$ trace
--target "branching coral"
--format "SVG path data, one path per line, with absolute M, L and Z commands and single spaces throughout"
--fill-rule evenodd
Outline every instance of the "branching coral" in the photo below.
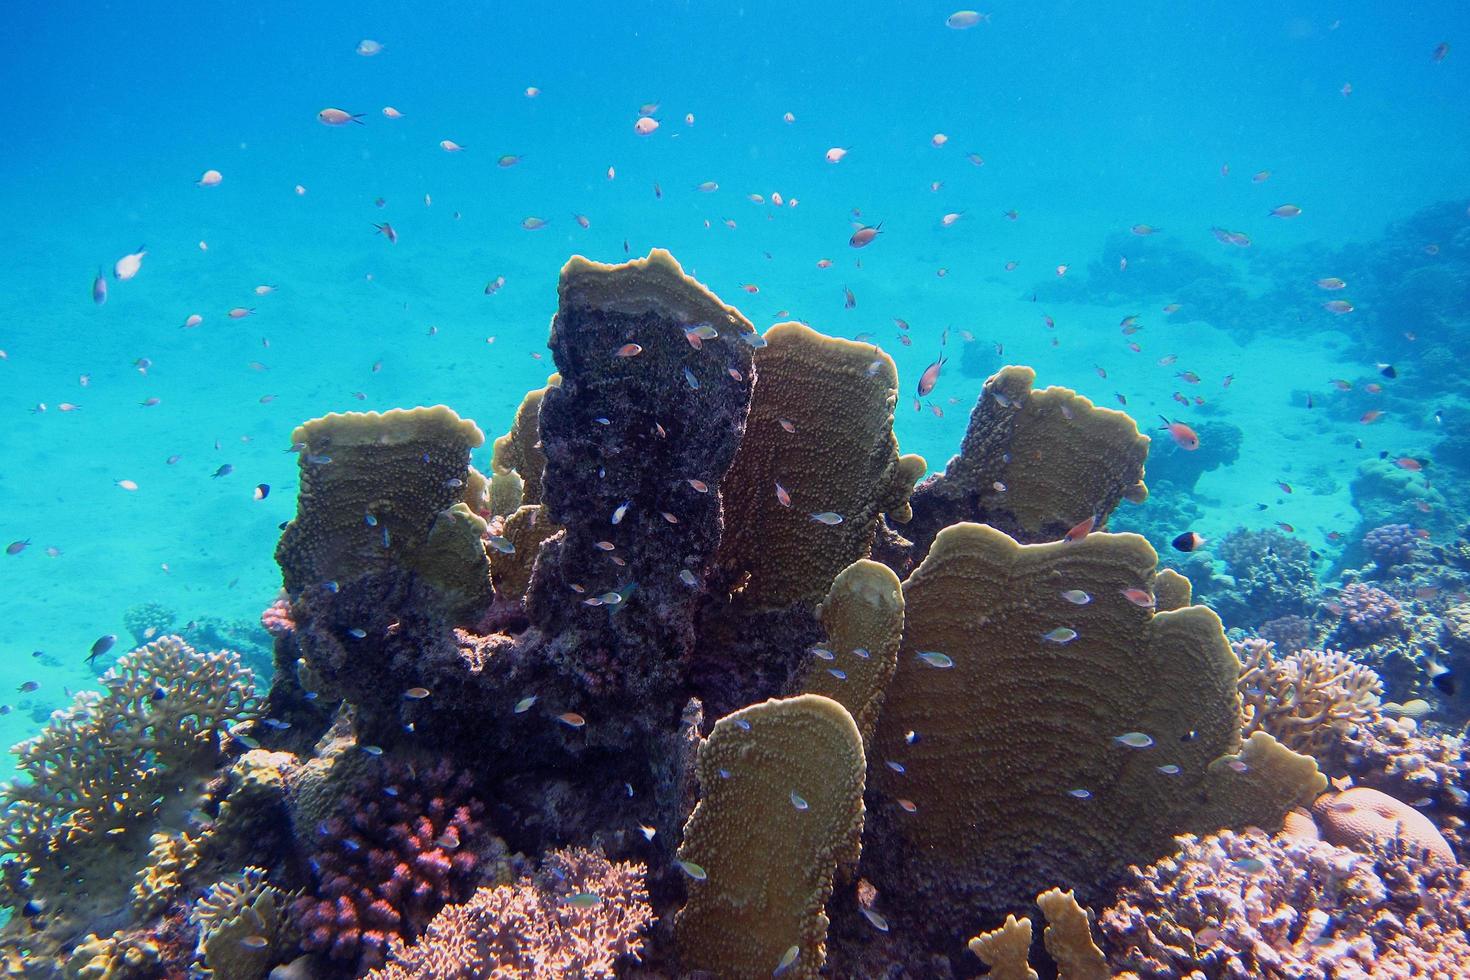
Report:
M 1405 631 L 1402 609 L 1398 601 L 1381 589 L 1360 583 L 1353 583 L 1344 587 L 1338 595 L 1334 610 L 1341 616 L 1334 637 L 1349 649 L 1363 646 Z
M 1470 871 L 1424 859 L 1391 842 L 1364 853 L 1305 838 L 1224 831 L 1206 838 L 1180 837 L 1178 852 L 1143 869 L 1133 868 L 1115 904 L 1099 915 L 1099 927 L 1110 964 L 1125 977 L 1168 980 L 1184 977 L 1228 978 L 1232 980 L 1364 980 L 1371 978 L 1456 977 L 1470 959 Z
M 422 938 L 412 945 L 394 940 L 388 964 L 370 974 L 371 980 L 532 980 L 611 980 L 619 961 L 637 957 L 643 946 L 642 933 L 652 921 L 642 866 L 609 862 L 598 853 L 581 849 L 550 852 L 540 874 L 513 885 L 481 888 L 465 903 L 447 906 L 430 922 Z
M 1334 650 L 1302 650 L 1278 658 L 1274 644 L 1261 638 L 1231 643 L 1241 666 L 1239 684 L 1243 705 L 1245 735 L 1264 730 L 1295 751 L 1323 759 L 1348 730 L 1376 716 L 1382 685 L 1375 671 Z
M 106 693 L 81 692 L 69 708 L 56 712 L 43 733 L 15 747 L 22 779 L 5 789 L 0 844 L 35 868 L 57 860 L 76 861 L 72 848 L 98 845 L 117 846 L 116 835 L 136 833 L 148 827 L 166 800 L 218 760 L 221 741 L 228 729 L 252 716 L 254 691 L 252 675 L 232 652 L 198 653 L 176 637 L 166 637 L 124 655 L 100 680 Z

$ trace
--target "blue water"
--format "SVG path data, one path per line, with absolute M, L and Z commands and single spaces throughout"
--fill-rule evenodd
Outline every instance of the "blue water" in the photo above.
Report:
M 1140 222 L 1267 285 L 1274 270 L 1317 303 L 1299 257 L 1379 235 L 1386 225 L 1438 200 L 1470 201 L 1465 12 L 1460 4 L 1001 4 L 974 30 L 948 30 L 939 4 L 459 4 L 454 11 L 378 4 L 263 3 L 13 5 L 0 40 L 0 210 L 6 226 L 0 297 L 0 541 L 32 541 L 19 555 L 0 557 L 0 688 L 41 681 L 0 724 L 11 742 L 93 676 L 80 659 L 98 634 L 123 633 L 122 613 L 150 600 L 192 617 L 252 620 L 279 588 L 272 544 L 294 507 L 293 425 L 326 412 L 448 402 L 494 436 L 551 368 L 544 347 L 559 267 L 571 253 L 613 262 L 660 245 L 761 327 L 789 314 L 837 335 L 871 334 L 901 365 L 900 441 L 939 467 L 955 447 L 984 374 L 960 374 L 962 344 L 1005 345 L 975 363 L 1032 363 L 1042 383 L 1067 384 L 1110 406 L 1121 391 L 1137 419 L 1175 414 L 1176 370 L 1195 369 L 1220 414 L 1247 432 L 1240 465 L 1201 481 L 1222 530 L 1248 520 L 1265 481 L 1343 465 L 1345 437 L 1287 411 L 1291 383 L 1362 372 L 1350 325 L 1330 317 L 1169 325 L 1157 308 L 1031 299 L 1058 278 L 1120 261 L 1103 240 Z M 1292 523 L 1317 544 L 1355 520 L 1341 484 L 1293 500 Z M 915 413 L 908 393 L 949 327 L 949 364 L 929 405 Z M 1365 450 L 1427 451 L 1428 438 L 1387 417 Z M 147 253 L 136 279 L 114 281 L 112 263 L 143 245 Z M 861 252 L 847 245 L 856 213 L 883 233 Z M 1211 225 L 1249 232 L 1249 256 L 1211 239 Z M 326 106 L 363 114 L 363 125 L 323 126 L 315 115 Z M 1116 323 L 1142 313 L 1141 352 L 1128 351 Z M 639 105 L 656 101 L 659 129 L 636 136 Z M 94 306 L 88 289 L 99 267 L 108 273 L 109 300 Z M 1266 216 L 1286 202 L 1304 209 L 1294 220 Z M 892 317 L 910 322 L 912 347 L 901 345 Z M 372 58 L 354 52 L 365 37 L 384 47 Z M 207 169 L 223 173 L 218 187 L 195 185 Z M 851 148 L 836 166 L 823 160 L 828 147 Z M 399 233 L 397 245 L 373 230 L 385 220 Z M 748 201 L 778 191 L 788 206 Z

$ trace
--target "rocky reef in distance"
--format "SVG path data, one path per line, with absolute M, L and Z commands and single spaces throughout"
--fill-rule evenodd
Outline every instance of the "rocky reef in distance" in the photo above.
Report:
M 762 333 L 660 252 L 616 267 L 573 258 L 562 271 L 550 345 L 558 372 L 527 396 L 482 474 L 470 465 L 483 430 L 447 407 L 329 415 L 298 427 L 299 507 L 276 547 L 285 590 L 261 618 L 275 643 L 268 691 L 231 651 L 205 653 L 168 634 L 130 652 L 19 750 L 22 778 L 4 790 L 1 965 L 8 976 L 292 978 L 849 977 L 1091 977 L 1451 975 L 1467 960 L 1469 769 L 1460 737 L 1421 730 L 1409 713 L 1385 711 L 1375 670 L 1327 651 L 1237 640 L 1140 536 L 1105 531 L 1113 509 L 1144 499 L 1148 440 L 1128 417 L 1010 365 L 987 379 L 958 452 L 936 476 L 894 439 L 897 368 L 882 350 L 787 322 Z M 1364 593 L 1364 643 L 1390 606 Z

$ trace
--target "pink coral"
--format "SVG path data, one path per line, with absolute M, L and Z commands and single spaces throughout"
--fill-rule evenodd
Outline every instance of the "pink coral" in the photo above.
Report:
M 1332 843 L 1360 850 L 1370 849 L 1373 842 L 1401 837 L 1413 848 L 1424 851 L 1438 859 L 1451 863 L 1455 861 L 1454 854 L 1445 838 L 1428 818 L 1402 801 L 1374 789 L 1363 787 L 1354 787 L 1341 792 L 1324 793 L 1313 805 L 1312 811 L 1321 829 L 1323 837 Z
M 600 980 L 613 977 L 615 963 L 627 955 L 636 958 L 644 945 L 640 934 L 652 921 L 642 866 L 628 863 L 612 864 L 599 854 L 581 849 L 552 852 L 536 879 L 524 879 L 518 884 L 479 889 L 467 903 L 445 907 L 430 923 L 422 939 L 411 946 L 398 939 L 393 942 L 388 965 L 371 973 L 372 980 L 474 980 L 491 977 L 501 980 L 557 980 L 570 977 Z
M 1181 836 L 1179 852 L 1144 869 L 1133 868 L 1115 904 L 1101 913 L 1097 922 L 1112 968 L 1152 980 L 1186 977 L 1270 980 L 1354 980 L 1461 976 L 1470 956 L 1470 871 L 1412 853 L 1399 842 L 1375 843 L 1367 854 L 1302 837 L 1224 831 L 1208 837 Z
M 273 602 L 261 613 L 260 619 L 262 627 L 274 637 L 279 637 L 288 634 L 294 630 L 296 625 L 292 617 L 290 601 L 284 597 L 280 597 Z
M 294 901 L 291 911 L 303 935 L 302 947 L 365 969 L 383 963 L 390 939 L 417 937 L 443 905 L 469 896 L 478 859 L 472 847 L 483 837 L 480 819 L 484 806 L 471 796 L 470 778 L 445 760 L 425 771 L 400 763 L 386 763 L 375 777 L 359 782 L 317 830 L 318 850 L 310 862 L 317 881 L 315 893 Z

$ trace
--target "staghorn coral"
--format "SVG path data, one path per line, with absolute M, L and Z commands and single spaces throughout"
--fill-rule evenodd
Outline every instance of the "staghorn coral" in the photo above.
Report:
M 291 441 L 299 453 L 300 481 L 297 515 L 284 530 L 275 552 L 287 591 L 294 599 L 306 588 L 328 582 L 346 583 L 370 571 L 401 567 L 438 573 L 443 586 L 446 557 L 441 550 L 458 551 L 462 536 L 441 534 L 436 542 L 430 538 L 440 514 L 462 501 L 471 450 L 484 442 L 479 429 L 444 406 L 381 413 L 334 413 L 308 422 L 294 430 Z M 488 559 L 484 556 L 457 571 L 449 600 L 461 612 L 466 598 L 488 588 Z
M 1367 851 L 1373 843 L 1400 838 L 1414 851 L 1453 864 L 1455 856 L 1446 839 L 1426 816 L 1399 800 L 1377 790 L 1365 787 L 1353 787 L 1343 791 L 1325 793 L 1314 802 L 1312 809 L 1323 838 L 1335 844 Z
M 1097 917 L 1108 962 L 1122 977 L 1161 980 L 1190 977 L 1238 980 L 1354 980 L 1460 976 L 1470 957 L 1470 872 L 1422 858 L 1397 845 L 1378 845 L 1365 854 L 1320 841 L 1282 835 L 1270 839 L 1259 831 L 1223 832 L 1203 838 L 1182 836 L 1176 853 L 1145 868 L 1133 868 L 1115 903 Z
M 1376 673 L 1340 652 L 1331 650 L 1303 650 L 1278 658 L 1274 644 L 1261 638 L 1231 643 L 1241 665 L 1239 685 L 1244 711 L 1243 733 L 1247 736 L 1258 730 L 1266 732 L 1291 749 L 1320 759 L 1326 757 L 1340 738 L 1353 727 L 1376 717 L 1382 686 Z
M 1034 370 L 1009 365 L 988 379 L 972 413 L 959 453 L 949 460 L 943 473 L 928 478 L 916 488 L 911 499 L 913 518 L 900 530 L 913 545 L 883 558 L 902 574 L 920 563 L 939 530 L 962 521 L 985 523 L 1028 543 L 1060 539 L 1067 530 L 1092 515 L 1101 526 L 1122 499 L 1141 503 L 1148 495 L 1142 479 L 1150 442 L 1125 413 L 1097 406 L 1069 389 L 1055 386 L 1033 391 Z
M 301 946 L 336 962 L 356 965 L 359 970 L 383 964 L 392 937 L 416 938 L 444 904 L 467 899 L 474 886 L 473 874 L 481 859 L 476 850 L 485 844 L 481 820 L 484 805 L 472 795 L 470 777 L 446 759 L 431 767 L 395 761 L 361 771 L 351 783 L 342 788 L 330 815 L 314 827 L 313 890 L 291 904 L 291 915 L 303 934 Z
M 1403 613 L 1399 602 L 1383 590 L 1360 583 L 1351 583 L 1340 591 L 1336 601 L 1336 611 L 1340 611 L 1340 619 L 1332 637 L 1348 649 L 1357 648 L 1405 632 Z
M 702 869 L 703 875 L 690 873 L 689 899 L 676 918 L 675 931 L 681 962 L 685 969 L 707 969 L 732 980 L 769 977 L 793 945 L 799 952 L 784 975 L 814 979 L 825 961 L 826 908 L 837 866 L 856 864 L 863 824 L 864 755 L 861 737 L 849 713 L 839 703 L 819 695 L 805 694 L 751 706 L 718 721 L 698 752 L 701 799 L 685 827 L 679 858 Z
M 925 934 L 930 945 L 945 948 L 947 925 L 926 910 L 948 904 L 997 914 L 1058 881 L 1089 898 L 1129 863 L 1164 852 L 1173 833 L 1194 826 L 1277 825 L 1290 805 L 1310 799 L 1326 784 L 1309 759 L 1291 753 L 1261 733 L 1241 745 L 1237 663 L 1212 612 L 1199 606 L 1158 614 L 1140 604 L 1153 587 L 1155 555 L 1136 535 L 1094 534 L 1078 541 L 1022 546 L 990 527 L 963 524 L 941 531 L 924 563 L 906 582 L 904 641 L 873 744 L 873 766 L 863 872 L 882 892 L 923 898 L 897 914 L 903 934 Z M 1118 740 L 1131 732 L 1149 737 L 1143 749 Z M 1089 595 L 1080 606 L 1060 593 L 1076 589 Z M 1142 589 L 1137 603 L 1121 593 Z
M 196 955 L 206 967 L 206 973 L 221 980 L 261 980 L 276 960 L 287 937 L 282 892 L 268 884 L 264 869 L 251 867 L 209 886 L 190 909 L 189 919 L 198 932 Z
M 489 976 L 501 980 L 611 980 L 619 961 L 637 957 L 643 946 L 642 932 L 653 922 L 641 865 L 608 862 L 602 855 L 582 849 L 549 852 L 540 875 L 514 884 L 481 888 L 465 903 L 447 906 L 437 914 L 416 944 L 393 941 L 388 964 L 370 973 L 371 980 L 478 980 Z
M 863 737 L 865 747 L 869 743 L 882 706 L 883 692 L 894 671 L 903 627 L 903 596 L 900 580 L 887 566 L 862 558 L 838 574 L 817 613 L 828 637 L 822 649 L 831 655 L 809 659 L 797 687 L 804 692 L 830 697 L 847 708 Z
M 1373 528 L 1366 532 L 1362 542 L 1364 549 L 1376 565 L 1379 573 L 1386 573 L 1392 566 L 1412 561 L 1415 555 L 1418 540 L 1413 527 L 1407 524 L 1388 524 Z
M 549 342 L 563 381 L 542 398 L 538 424 L 546 460 L 540 519 L 549 519 L 564 529 L 540 546 L 526 599 L 528 617 L 548 640 L 541 655 L 588 694 L 635 705 L 668 701 L 694 640 L 693 617 L 696 593 L 679 575 L 703 577 L 720 541 L 720 485 L 743 433 L 752 384 L 750 322 L 684 273 L 667 251 L 655 250 L 647 258 L 612 267 L 575 257 L 561 270 L 558 307 Z M 618 355 L 628 342 L 639 346 L 637 356 Z
M 743 439 L 720 488 L 727 526 L 716 560 L 725 583 L 750 605 L 778 607 L 797 601 L 816 603 L 844 567 L 868 555 L 880 513 L 906 520 L 909 494 L 925 466 L 921 456 L 900 456 L 892 428 L 898 374 L 891 358 L 869 345 L 823 335 L 801 324 L 788 321 L 770 328 L 754 358 L 757 377 Z M 841 523 L 831 524 L 814 519 L 821 512 L 839 515 Z

